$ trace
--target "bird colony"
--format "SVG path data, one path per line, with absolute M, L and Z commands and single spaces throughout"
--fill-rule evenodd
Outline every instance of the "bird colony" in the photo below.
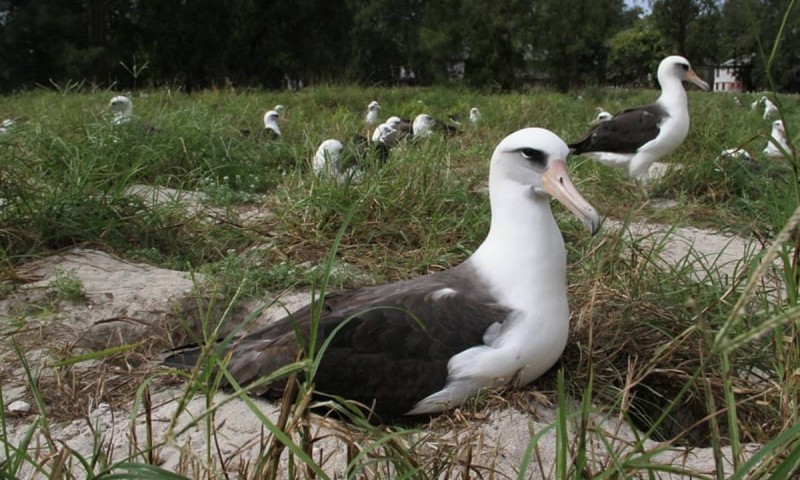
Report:
M 697 76 L 686 57 L 669 56 L 660 63 L 657 74 L 662 93 L 651 104 L 627 108 L 614 115 L 600 107 L 586 134 L 568 143 L 545 128 L 523 128 L 499 139 L 489 161 L 489 198 L 491 217 L 485 239 L 466 261 L 450 269 L 387 284 L 327 293 L 318 305 L 307 305 L 280 320 L 218 347 L 232 378 L 240 385 L 258 384 L 253 394 L 280 397 L 287 386 L 285 379 L 258 383 L 264 377 L 295 361 L 301 353 L 298 338 L 308 340 L 313 313 L 321 311 L 317 343 L 330 342 L 319 363 L 315 381 L 317 390 L 361 403 L 381 420 L 404 415 L 432 414 L 457 406 L 482 389 L 506 384 L 527 385 L 555 365 L 567 344 L 570 315 L 567 298 L 565 245 L 550 207 L 551 199 L 561 203 L 594 235 L 600 229 L 601 216 L 576 188 L 567 172 L 566 161 L 571 154 L 589 157 L 603 165 L 622 169 L 627 175 L 645 185 L 649 167 L 682 146 L 691 126 L 684 81 L 708 91 L 709 85 Z M 311 160 L 311 175 L 339 183 L 361 181 L 364 171 L 390 162 L 394 148 L 412 148 L 434 136 L 457 135 L 491 121 L 491 115 L 483 116 L 476 106 L 465 112 L 463 121 L 457 116 L 437 118 L 426 112 L 411 118 L 380 115 L 387 107 L 372 99 L 363 111 L 363 130 L 348 137 L 321 140 Z M 764 95 L 751 105 L 754 111 L 763 104 L 763 120 L 773 121 L 763 156 L 782 157 L 792 151 L 779 110 L 771 99 Z M 137 122 L 130 97 L 114 96 L 107 106 L 114 128 L 130 128 Z M 257 136 L 276 142 L 282 142 L 282 118 L 291 107 L 277 105 L 263 113 L 263 128 Z M 188 345 L 168 354 L 164 364 L 181 369 L 193 369 L 203 352 L 200 346 Z M 721 156 L 750 161 L 752 154 L 739 147 L 726 149 Z M 0 124 L 0 134 L 9 135 L 16 123 L 8 118 Z

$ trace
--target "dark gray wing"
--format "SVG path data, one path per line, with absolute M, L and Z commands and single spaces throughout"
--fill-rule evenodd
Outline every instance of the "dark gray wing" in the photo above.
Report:
M 454 284 L 446 274 L 453 270 L 404 282 L 326 295 L 319 327 L 318 347 L 340 326 L 321 362 L 315 381 L 317 391 L 340 396 L 369 405 L 375 404 L 375 412 L 382 417 L 397 416 L 407 412 L 420 400 L 442 389 L 446 383 L 448 361 L 454 355 L 473 346 L 482 345 L 484 332 L 494 323 L 502 323 L 510 311 L 489 297 L 469 290 L 469 278 L 458 278 Z M 297 359 L 300 344 L 307 342 L 310 324 L 311 305 L 276 323 L 242 338 L 231 349 L 231 359 L 227 367 L 237 381 L 246 385 Z M 437 297 L 431 293 L 449 286 L 457 292 Z M 281 383 L 259 393 L 275 394 L 284 387 Z
M 259 132 L 259 139 L 264 140 L 276 140 L 280 138 L 280 134 L 272 129 L 268 128 L 262 128 Z
M 590 152 L 635 153 L 641 146 L 657 137 L 660 131 L 660 125 L 668 114 L 659 104 L 655 103 L 650 105 L 628 109 L 616 115 L 609 120 L 596 125 L 581 139 L 569 145 L 575 154 Z

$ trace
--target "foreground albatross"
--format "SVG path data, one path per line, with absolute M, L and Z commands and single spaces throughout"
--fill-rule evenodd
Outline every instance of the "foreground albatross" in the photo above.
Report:
M 601 224 L 596 210 L 577 192 L 568 175 L 565 161 L 569 152 L 567 145 L 551 131 L 529 127 L 507 136 L 496 148 L 491 159 L 489 181 L 491 221 L 488 237 L 464 263 L 451 269 L 400 282 L 327 294 L 322 305 L 317 346 L 333 336 L 322 358 L 314 380 L 317 391 L 336 395 L 372 406 L 380 417 L 435 413 L 460 404 L 480 389 L 510 383 L 525 385 L 543 374 L 559 359 L 567 342 L 569 322 L 566 282 L 566 257 L 563 239 L 550 208 L 549 196 L 556 198 L 581 219 L 593 234 Z M 245 336 L 220 353 L 221 357 L 229 355 L 228 371 L 240 384 L 247 385 L 296 360 L 300 343 L 306 342 L 312 309 L 310 305 L 269 326 Z M 164 363 L 186 369 L 194 366 L 199 356 L 198 347 L 172 354 Z M 285 381 L 264 386 L 252 393 L 276 395 L 285 387 Z M 304 338 L 299 343 L 295 331 Z
M 682 81 L 687 80 L 705 90 L 709 89 L 708 84 L 698 77 L 684 57 L 678 56 L 669 56 L 660 62 L 657 75 L 662 92 L 658 99 L 652 104 L 628 109 L 603 122 L 597 124 L 581 139 L 569 145 L 574 153 L 591 157 L 605 165 L 625 168 L 630 177 L 644 180 L 649 167 L 657 160 L 670 153 L 680 146 L 688 134 L 689 126 L 689 117 L 686 93 Z

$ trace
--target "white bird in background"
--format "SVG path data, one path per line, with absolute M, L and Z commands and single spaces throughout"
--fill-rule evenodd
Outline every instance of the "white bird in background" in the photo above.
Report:
M 276 112 L 280 115 L 283 115 L 283 112 L 285 108 L 282 104 L 278 104 L 274 106 L 272 110 Z
M 729 148 L 731 149 L 726 149 L 721 152 L 720 157 L 725 158 L 729 158 L 749 161 L 753 159 L 750 154 L 747 150 L 740 148 Z
M 597 106 L 596 109 L 597 115 L 595 119 L 594 123 L 599 123 L 604 122 L 610 120 L 613 116 L 612 114 L 607 111 L 606 111 L 601 107 Z
M 121 96 L 116 96 L 111 99 L 108 105 L 109 110 L 113 111 L 113 117 L 111 123 L 114 125 L 123 125 L 128 123 L 132 120 L 133 106 L 131 99 L 129 97 L 120 95 Z
M 480 121 L 481 115 L 479 109 L 476 107 L 472 107 L 470 110 L 470 114 L 469 119 L 471 123 L 476 124 Z
M 378 110 L 381 108 L 377 101 L 372 101 L 368 106 L 367 112 L 365 117 L 365 121 L 368 126 L 376 125 L 378 122 Z
M 709 89 L 708 84 L 697 76 L 690 66 L 688 60 L 680 56 L 669 56 L 660 62 L 657 76 L 662 92 L 658 99 L 652 104 L 628 109 L 614 116 L 610 120 L 594 125 L 584 137 L 569 145 L 574 153 L 596 159 L 604 165 L 624 168 L 630 177 L 640 180 L 644 189 L 648 170 L 653 163 L 672 152 L 682 144 L 688 134 L 690 123 L 686 92 L 683 85 L 685 79 L 705 90 Z
M 270 110 L 265 113 L 263 119 L 264 125 L 264 129 L 262 133 L 274 138 L 280 137 L 282 133 L 279 126 L 277 122 L 280 115 L 276 110 Z
M 751 103 L 751 111 L 755 111 L 760 104 L 764 105 L 763 119 L 767 120 L 771 118 L 777 117 L 779 112 L 775 104 L 766 96 L 762 96 Z
M 779 114 L 777 106 L 767 97 L 763 95 L 762 100 L 764 104 L 764 110 L 763 119 L 766 120 L 774 118 L 778 116 Z
M 784 158 L 784 152 L 791 154 L 790 146 L 789 147 L 783 122 L 782 120 L 775 120 L 772 124 L 771 137 L 763 151 L 766 156 L 774 158 Z
M 388 161 L 391 146 L 380 139 L 371 143 L 361 135 L 356 135 L 348 142 L 342 142 L 336 139 L 329 139 L 322 142 L 317 149 L 313 162 L 313 170 L 316 176 L 332 178 L 341 183 L 347 180 L 358 180 L 362 176 L 364 167 L 370 165 L 382 165 Z
M 340 171 L 340 165 L 342 158 L 342 153 L 344 149 L 344 145 L 339 140 L 333 139 L 327 139 L 320 144 L 315 154 L 313 162 L 313 171 L 316 176 L 321 177 L 327 177 L 334 178 L 339 181 L 345 180 L 348 175 Z
M 387 123 L 383 123 L 376 127 L 372 135 L 371 140 L 376 143 L 378 142 L 386 144 L 392 146 L 396 141 L 396 135 L 394 135 L 398 132 Z
M 9 130 L 13 128 L 16 124 L 14 120 L 10 119 L 4 119 L 0 124 L 0 134 L 6 135 L 5 134 L 9 133 Z
M 412 131 L 414 139 L 426 138 L 430 137 L 433 133 L 433 129 L 434 121 L 430 115 L 426 114 L 421 114 L 416 116 L 412 124 Z

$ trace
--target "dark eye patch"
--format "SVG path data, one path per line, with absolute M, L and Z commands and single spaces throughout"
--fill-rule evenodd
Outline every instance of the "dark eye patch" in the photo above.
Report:
M 524 148 L 520 150 L 520 154 L 526 159 L 536 166 L 541 168 L 545 167 L 547 160 L 547 154 L 540 150 L 532 148 Z
M 690 70 L 689 69 L 689 65 L 685 64 L 679 64 L 681 68 L 682 68 L 686 71 Z

